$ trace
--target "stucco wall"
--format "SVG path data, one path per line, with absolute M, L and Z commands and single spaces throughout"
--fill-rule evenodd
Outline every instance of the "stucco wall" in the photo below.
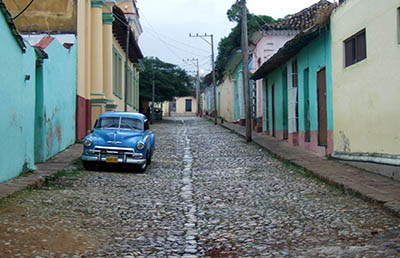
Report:
M 275 54 L 288 40 L 292 39 L 295 35 L 294 31 L 287 32 L 283 31 L 280 36 L 278 31 L 276 34 L 278 35 L 264 35 L 258 42 L 254 50 L 253 67 L 252 71 L 254 72 L 260 68 L 262 64 Z M 257 110 L 256 117 L 262 117 L 264 108 L 263 105 L 263 85 L 262 80 L 256 81 L 257 95 Z M 258 61 L 260 57 L 260 65 Z
M 233 73 L 233 82 L 232 80 L 233 88 L 233 121 L 236 122 L 240 120 L 242 118 L 244 118 L 244 103 L 243 78 L 242 74 L 243 66 L 243 62 L 240 62 L 234 70 Z
M 304 131 L 305 129 L 304 116 L 305 118 L 304 109 L 304 71 L 307 67 L 309 70 L 309 76 L 308 80 L 309 84 L 310 112 L 310 130 L 318 130 L 318 114 L 317 81 L 317 72 L 326 67 L 326 76 L 327 120 L 328 131 L 333 129 L 332 98 L 332 84 L 331 63 L 330 32 L 324 32 L 317 38 L 308 45 L 302 49 L 296 57 L 298 64 L 298 82 L 299 122 L 299 131 Z
M 125 94 L 125 62 L 126 58 L 125 53 L 122 49 L 114 37 L 113 40 L 113 45 L 114 47 L 119 53 L 122 57 L 122 62 L 123 66 L 121 70 L 122 91 L 122 98 L 118 97 L 114 93 L 112 97 L 117 105 L 118 105 L 115 111 L 124 111 L 124 109 L 125 103 L 124 105 L 125 98 L 124 100 Z M 139 90 L 137 86 L 134 90 L 135 98 L 136 103 L 134 103 L 134 106 L 139 107 L 138 98 Z M 139 108 L 133 108 L 133 106 L 129 105 L 127 105 L 127 111 L 133 111 L 137 112 Z M 136 69 L 133 66 L 131 62 L 129 62 L 129 65 L 130 69 L 136 73 Z
M 43 130 L 34 134 L 37 139 L 44 138 L 44 144 L 41 149 L 37 149 L 36 154 L 36 162 L 42 162 L 50 158 L 70 145 L 74 143 L 75 139 L 75 122 L 76 100 L 76 86 L 77 82 L 76 71 L 76 44 L 72 46 L 69 50 L 63 47 L 57 40 L 53 40 L 52 42 L 45 50 L 48 55 L 48 59 L 44 59 L 43 64 L 43 88 L 42 92 L 43 96 L 37 96 L 43 98 L 43 108 L 38 115 L 42 118 L 42 122 L 39 126 L 43 126 Z M 38 133 L 42 135 L 36 135 Z
M 233 91 L 232 78 L 229 76 L 227 76 L 222 83 L 219 88 L 219 100 L 220 102 L 218 115 L 228 122 L 232 122 L 233 120 Z
M 400 48 L 397 37 L 397 10 L 400 6 L 400 0 L 387 0 L 383 1 L 369 0 L 351 0 L 344 3 L 333 13 L 331 25 L 332 35 L 332 62 L 333 84 L 334 134 L 334 151 L 400 154 L 400 121 L 399 117 L 400 81 Z M 363 29 L 366 31 L 367 58 L 346 68 L 344 66 L 344 45 L 343 41 Z
M 2 139 L 0 143 L 0 181 L 5 181 L 18 175 L 24 167 L 33 167 L 34 161 L 34 130 L 33 132 L 35 109 L 35 65 L 36 55 L 33 49 L 27 45 L 26 53 L 24 54 L 11 33 L 2 14 L 0 12 L 0 34 L 1 42 L 0 55 L 2 62 L 0 62 L 0 121 L 0 135 L 2 135 Z M 29 75 L 30 79 L 25 81 L 25 75 Z
M 196 114 L 197 112 L 197 105 L 196 98 L 194 97 L 189 96 L 187 97 L 181 97 L 176 99 L 176 114 Z M 185 103 L 186 99 L 191 99 L 192 101 L 192 112 L 186 112 L 185 109 Z M 172 116 L 172 111 L 171 114 Z
M 76 0 L 48 0 L 46 1 L 34 1 L 31 5 L 19 18 L 15 20 L 16 25 L 19 31 L 27 32 L 28 31 L 58 31 L 71 33 L 76 31 Z M 29 0 L 20 0 L 16 1 L 12 0 L 3 0 L 13 17 L 22 11 L 31 1 Z M 26 21 L 32 22 L 31 26 L 27 26 Z
M 275 109 L 275 130 L 283 135 L 283 131 L 288 129 L 287 124 L 288 123 L 284 123 L 284 109 L 288 107 L 284 105 L 284 92 L 282 75 L 283 67 L 281 67 L 268 74 L 267 79 L 268 86 L 266 90 L 268 90 L 268 102 L 269 122 L 269 126 L 271 133 L 273 128 L 272 99 L 272 85 L 274 85 Z M 266 122 L 266 112 L 264 115 L 264 119 Z M 265 125 L 263 130 L 266 130 Z

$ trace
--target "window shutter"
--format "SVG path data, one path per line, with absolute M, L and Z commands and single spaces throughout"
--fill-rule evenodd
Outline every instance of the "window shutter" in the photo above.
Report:
M 352 63 L 353 65 L 353 55 L 352 44 L 353 46 L 352 41 L 354 40 L 350 40 L 346 42 L 345 43 L 345 65 L 346 67 L 351 65 Z
M 365 31 L 358 35 L 356 39 L 357 47 L 356 46 L 357 52 L 357 62 L 366 58 L 366 36 Z

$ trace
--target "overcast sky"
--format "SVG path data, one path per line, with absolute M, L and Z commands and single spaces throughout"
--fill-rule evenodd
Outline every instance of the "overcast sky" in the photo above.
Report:
M 139 40 L 139 45 L 142 51 L 145 56 L 155 56 L 166 62 L 176 64 L 189 71 L 193 71 L 197 68 L 191 62 L 183 61 L 185 59 L 199 58 L 200 68 L 206 73 L 211 70 L 211 46 L 200 38 L 189 37 L 189 33 L 210 34 L 214 34 L 214 44 L 215 56 L 217 53 L 217 48 L 219 40 L 228 35 L 235 24 L 228 21 L 226 12 L 236 0 L 169 0 L 165 1 L 155 0 L 137 0 L 137 6 L 139 10 L 140 20 L 143 29 L 143 33 Z M 247 7 L 250 13 L 268 15 L 274 18 L 281 18 L 289 14 L 295 13 L 319 1 L 320 0 L 247 0 Z M 206 38 L 209 42 L 211 38 Z

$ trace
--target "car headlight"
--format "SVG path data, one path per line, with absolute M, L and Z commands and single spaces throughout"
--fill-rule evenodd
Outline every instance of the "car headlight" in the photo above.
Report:
M 84 145 L 87 147 L 90 147 L 93 143 L 91 139 L 87 139 L 84 141 Z
M 140 141 L 136 144 L 138 145 L 136 146 L 138 150 L 143 150 L 145 146 L 145 143 L 144 143 Z

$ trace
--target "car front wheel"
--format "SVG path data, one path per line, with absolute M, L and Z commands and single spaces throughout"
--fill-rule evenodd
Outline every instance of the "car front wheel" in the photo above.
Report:
M 144 164 L 140 165 L 136 165 L 136 168 L 137 172 L 142 173 L 144 173 L 147 168 L 148 164 L 147 160 Z
M 91 170 L 95 170 L 96 168 L 96 164 L 93 163 L 95 162 L 85 161 L 87 160 L 82 160 L 82 164 L 85 169 L 90 171 Z

